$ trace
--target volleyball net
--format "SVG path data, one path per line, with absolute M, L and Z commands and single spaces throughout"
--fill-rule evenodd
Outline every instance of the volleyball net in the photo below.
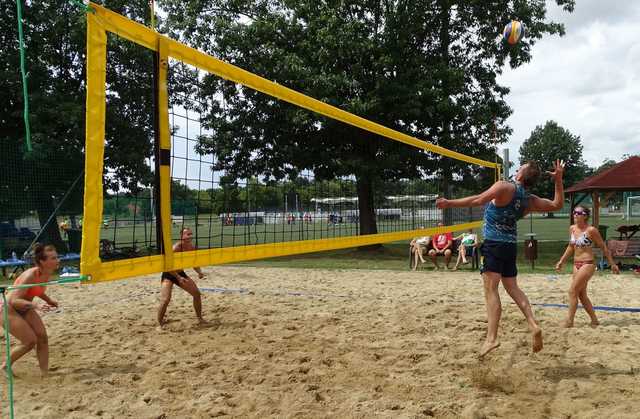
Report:
M 440 210 L 435 207 L 436 196 L 456 197 L 480 192 L 499 177 L 500 166 L 495 162 L 468 156 L 414 137 L 415 127 L 391 121 L 396 130 L 353 114 L 205 54 L 92 3 L 95 13 L 87 14 L 87 101 L 85 182 L 81 271 L 97 282 L 184 268 L 392 242 L 445 231 L 455 231 L 480 227 L 481 210 L 468 208 Z M 113 147 L 105 135 L 114 124 L 129 124 L 134 141 L 119 146 L 149 153 L 144 166 L 105 171 L 105 147 Z M 140 65 L 149 69 L 146 79 L 126 80 L 130 75 L 110 59 L 113 50 L 141 52 Z M 131 107 L 139 111 L 139 120 L 126 120 L 111 112 L 109 102 L 131 100 Z M 197 251 L 173 253 L 172 247 L 186 227 L 192 230 Z M 154 115 L 153 129 L 144 131 L 142 119 Z

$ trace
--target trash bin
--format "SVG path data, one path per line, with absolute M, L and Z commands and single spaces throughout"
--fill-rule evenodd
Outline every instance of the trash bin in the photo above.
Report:
M 609 226 L 605 225 L 599 225 L 598 228 L 598 230 L 604 242 L 607 238 L 607 230 Z
M 537 235 L 534 233 L 530 233 L 526 235 L 530 238 L 525 240 L 524 244 L 524 248 L 525 258 L 531 262 L 532 269 L 536 268 L 535 267 L 535 261 L 538 256 L 538 241 L 534 237 Z
M 525 258 L 528 260 L 532 261 L 537 259 L 538 255 L 537 240 L 535 239 L 528 239 L 526 240 L 525 241 Z
M 68 243 L 69 251 L 73 253 L 79 253 L 81 249 L 82 234 L 82 230 L 78 229 L 69 229 L 67 231 Z

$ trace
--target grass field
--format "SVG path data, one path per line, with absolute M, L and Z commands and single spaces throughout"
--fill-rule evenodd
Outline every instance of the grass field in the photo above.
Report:
M 294 224 L 269 224 L 226 226 L 222 227 L 217 223 L 200 223 L 196 229 L 199 237 L 198 244 L 199 248 L 237 246 L 247 244 L 252 244 L 337 237 L 357 234 L 357 223 L 345 223 L 333 225 L 325 223 L 306 223 L 298 222 Z M 336 269 L 391 269 L 396 270 L 407 269 L 408 263 L 407 242 L 385 244 L 381 249 L 371 250 L 346 249 L 313 254 L 299 255 L 245 263 L 254 266 L 265 266 Z M 557 217 L 551 218 L 536 216 L 519 220 L 518 229 L 521 241 L 526 240 L 526 234 L 532 231 L 538 241 L 538 259 L 535 263 L 535 271 L 551 271 L 565 248 L 568 238 L 569 221 L 567 217 Z M 132 243 L 135 239 L 137 247 L 145 243 L 154 243 L 155 233 L 151 226 L 132 226 L 102 229 L 103 238 L 112 239 L 116 237 L 119 243 Z M 619 225 L 640 223 L 640 219 L 624 220 L 617 216 L 601 217 L 601 225 L 608 226 L 607 237 L 617 237 L 616 229 Z M 414 228 L 414 223 L 406 221 L 378 221 L 379 232 L 398 231 Z M 519 254 L 520 259 L 519 264 L 522 272 L 532 271 L 530 262 L 524 259 L 524 252 L 521 243 Z M 173 226 L 172 236 L 177 239 L 182 224 Z M 196 231 L 195 223 L 185 222 L 184 226 L 190 227 Z
M 408 269 L 408 248 L 406 242 L 384 244 L 382 249 L 370 250 L 346 249 L 319 253 L 276 258 L 268 260 L 246 262 L 245 265 L 258 266 L 287 267 L 321 269 L 379 269 L 402 270 Z M 535 272 L 553 272 L 556 263 L 567 245 L 569 222 L 567 218 L 555 218 L 533 217 L 533 226 L 532 231 L 537 234 L 538 246 L 538 256 L 533 269 L 530 262 L 524 258 L 524 244 L 525 234 L 531 231 L 531 219 L 527 218 L 520 221 L 518 225 L 518 230 L 522 241 L 519 246 L 519 258 L 518 263 L 519 269 L 522 273 Z M 640 219 L 622 220 L 619 216 L 601 217 L 601 224 L 608 226 L 607 238 L 617 237 L 616 229 L 619 225 L 640 223 Z
M 196 227 L 194 222 L 187 221 L 183 224 L 173 224 L 172 235 L 176 241 L 183 226 L 192 228 L 198 237 L 197 246 L 203 248 L 224 247 L 287 241 L 317 239 L 357 235 L 358 227 L 356 223 L 328 224 L 324 222 L 310 223 L 298 222 L 294 224 L 269 224 L 222 226 L 218 221 L 210 223 L 206 219 Z M 564 217 L 547 218 L 543 217 L 527 218 L 519 221 L 518 228 L 520 239 L 524 240 L 530 231 L 536 232 L 536 239 L 543 241 L 563 241 L 567 240 L 569 220 Z M 129 226 L 111 227 L 103 229 L 101 233 L 101 238 L 111 240 L 117 243 L 130 245 L 135 241 L 139 247 L 146 243 L 155 243 L 155 230 L 151 223 Z M 408 230 L 419 228 L 420 223 L 409 220 L 400 221 L 378 221 L 378 229 L 379 233 Z M 616 237 L 615 228 L 621 225 L 640 223 L 640 218 L 629 220 L 622 220 L 620 216 L 601 217 L 601 224 L 608 226 L 607 237 Z
M 188 227 L 193 230 L 196 243 L 199 248 L 213 248 L 270 243 L 352 236 L 358 234 L 358 224 L 353 222 L 330 224 L 326 222 L 297 222 L 290 224 L 281 223 L 274 224 L 238 225 L 222 226 L 217 219 L 210 221 L 203 217 L 197 224 L 192 220 L 187 220 L 183 223 L 172 224 L 172 239 L 177 240 L 183 227 Z M 115 242 L 117 247 L 130 247 L 135 242 L 136 246 L 142 248 L 155 243 L 155 227 L 148 223 L 141 223 L 134 225 L 113 227 L 112 225 L 101 230 L 101 239 L 105 239 Z M 402 231 L 417 229 L 424 225 L 428 227 L 436 226 L 437 221 L 433 220 L 428 224 L 418 221 L 414 221 L 410 220 L 382 220 L 377 223 L 378 232 L 382 233 Z M 467 222 L 466 219 L 457 223 Z
M 213 247 L 229 246 L 260 243 L 346 236 L 357 234 L 356 224 L 350 223 L 331 225 L 324 223 L 299 223 L 293 224 L 262 224 L 251 226 L 212 226 L 209 232 L 209 224 L 198 226 L 198 232 L 206 237 L 199 240 L 198 245 L 201 249 L 208 247 L 211 234 Z M 386 243 L 382 248 L 372 250 L 346 249 L 310 254 L 298 255 L 243 263 L 242 265 L 320 269 L 360 269 L 405 270 L 409 268 L 407 242 Z M 524 259 L 523 242 L 520 243 L 519 256 L 519 267 L 521 272 L 551 272 L 564 249 L 568 239 L 568 219 L 564 217 L 550 218 L 540 217 L 522 219 L 518 226 L 521 241 L 525 239 L 528 232 L 532 230 L 536 235 L 538 242 L 538 257 L 533 270 L 529 261 Z M 143 247 L 145 242 L 150 244 L 155 242 L 155 230 L 149 225 L 134 226 L 102 229 L 102 238 L 113 239 L 115 232 L 120 243 L 135 243 L 139 247 Z M 608 238 L 617 236 L 616 227 L 625 224 L 639 224 L 640 219 L 622 220 L 618 215 L 601 218 L 601 224 L 608 225 Z M 379 232 L 396 231 L 413 228 L 410 222 L 400 226 L 398 222 L 387 222 L 383 221 L 378 224 Z M 172 233 L 174 239 L 178 237 L 181 225 L 174 225 Z M 195 227 L 186 222 L 186 226 Z

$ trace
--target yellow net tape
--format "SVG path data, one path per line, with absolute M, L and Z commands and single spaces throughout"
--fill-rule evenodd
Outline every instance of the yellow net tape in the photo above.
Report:
M 480 221 L 444 227 L 368 235 L 201 250 L 173 254 L 171 247 L 170 172 L 166 166 L 160 168 L 160 211 L 163 227 L 164 254 L 102 263 L 99 255 L 100 231 L 103 212 L 103 175 L 106 95 L 105 88 L 107 31 L 159 53 L 158 109 L 160 148 L 170 150 L 170 130 L 168 117 L 167 66 L 169 58 L 174 58 L 225 79 L 248 87 L 303 108 L 390 139 L 424 150 L 469 163 L 499 170 L 499 164 L 459 153 L 427 142 L 357 116 L 212 57 L 162 35 L 153 30 L 95 4 L 91 3 L 96 12 L 87 15 L 87 91 L 85 189 L 83 232 L 81 259 L 81 272 L 92 276 L 91 282 L 112 280 L 193 266 L 217 264 L 366 245 L 409 239 L 416 236 L 433 234 L 443 231 L 458 231 L 481 226 Z

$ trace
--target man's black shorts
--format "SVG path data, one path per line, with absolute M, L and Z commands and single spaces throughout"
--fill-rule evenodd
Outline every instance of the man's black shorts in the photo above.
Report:
M 516 261 L 517 257 L 517 244 L 515 243 L 486 240 L 482 244 L 480 249 L 482 257 L 481 265 L 480 269 L 481 273 L 490 272 L 501 274 L 502 277 L 517 277 L 517 271 Z

